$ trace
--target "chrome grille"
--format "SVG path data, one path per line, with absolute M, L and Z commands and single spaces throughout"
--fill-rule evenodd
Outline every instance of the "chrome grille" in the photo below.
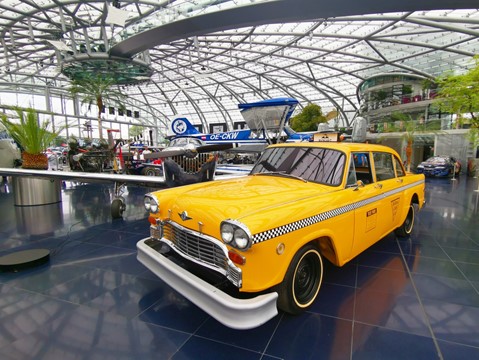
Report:
M 162 238 L 162 236 L 161 229 L 159 227 L 155 226 L 150 226 L 150 237 L 155 238 L 153 239 L 158 239 L 158 240 Z
M 188 232 L 174 226 L 170 223 L 164 223 L 164 237 L 172 242 L 180 251 L 197 260 L 208 263 L 212 265 L 226 270 L 228 266 L 227 263 L 227 259 L 223 249 L 216 244 L 192 232 Z
M 211 156 L 215 156 L 211 153 L 199 153 L 194 158 L 190 158 L 185 156 L 175 156 L 170 158 L 179 166 L 180 166 L 185 173 L 193 174 L 198 172 L 203 164 L 205 164 Z
M 182 227 L 172 222 L 167 221 L 160 224 L 163 230 L 156 230 L 155 235 L 163 234 L 162 240 L 170 243 L 173 247 L 173 249 L 183 256 L 189 259 L 221 273 L 226 276 L 228 280 L 238 287 L 242 287 L 242 274 L 241 269 L 237 268 L 227 257 L 227 249 L 204 235 Z

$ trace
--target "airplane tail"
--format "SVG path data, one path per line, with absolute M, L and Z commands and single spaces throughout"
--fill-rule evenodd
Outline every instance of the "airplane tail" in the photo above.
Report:
M 168 132 L 168 137 L 196 135 L 201 133 L 190 123 L 190 121 L 185 117 L 176 117 L 170 124 L 170 126 Z
M 284 129 L 284 131 L 288 137 L 293 136 L 291 135 L 297 134 L 296 131 L 293 130 L 290 126 L 286 125 L 285 124 L 283 131 Z

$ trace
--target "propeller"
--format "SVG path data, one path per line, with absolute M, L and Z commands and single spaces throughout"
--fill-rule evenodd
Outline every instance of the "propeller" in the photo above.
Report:
M 236 144 L 232 143 L 226 143 L 222 144 L 211 144 L 203 145 L 196 147 L 197 152 L 200 153 L 215 151 L 219 151 L 226 150 L 237 147 Z
M 155 152 L 151 153 L 143 154 L 144 159 L 154 159 L 170 157 L 177 156 L 185 155 L 187 151 L 185 148 L 181 148 L 183 149 L 166 149 L 159 152 Z

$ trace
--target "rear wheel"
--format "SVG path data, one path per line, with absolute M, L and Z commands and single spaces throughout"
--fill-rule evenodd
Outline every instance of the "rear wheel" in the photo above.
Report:
M 151 167 L 145 167 L 142 171 L 143 175 L 150 176 L 156 176 L 155 172 L 155 168 Z
M 395 234 L 400 237 L 405 237 L 409 236 L 412 232 L 414 224 L 415 215 L 415 211 L 414 204 L 411 203 L 407 214 L 406 218 L 401 226 L 395 230 Z
M 322 282 L 323 270 L 323 264 L 321 255 L 316 246 L 309 244 L 300 249 L 295 255 L 287 271 L 285 278 L 278 288 L 279 295 L 278 300 L 278 307 L 285 312 L 292 314 L 298 314 L 310 307 L 316 298 Z

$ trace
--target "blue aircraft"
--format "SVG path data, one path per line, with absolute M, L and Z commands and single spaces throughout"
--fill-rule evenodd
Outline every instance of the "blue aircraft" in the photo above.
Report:
M 297 99 L 289 98 L 275 98 L 257 102 L 240 104 L 238 106 L 243 117 L 249 129 L 221 132 L 208 134 L 199 132 L 190 122 L 186 117 L 177 117 L 171 122 L 168 136 L 173 138 L 182 137 L 193 137 L 201 139 L 205 144 L 215 144 L 234 143 L 242 151 L 262 151 L 267 144 L 278 142 L 285 142 L 312 141 L 312 133 L 297 133 L 289 127 L 287 125 L 298 103 Z
M 170 125 L 170 131 L 167 136 L 174 138 L 183 137 L 192 137 L 197 138 L 208 144 L 220 144 L 225 143 L 248 144 L 266 144 L 266 140 L 257 138 L 250 129 L 214 133 L 208 134 L 199 132 L 190 122 L 186 117 L 176 117 Z

